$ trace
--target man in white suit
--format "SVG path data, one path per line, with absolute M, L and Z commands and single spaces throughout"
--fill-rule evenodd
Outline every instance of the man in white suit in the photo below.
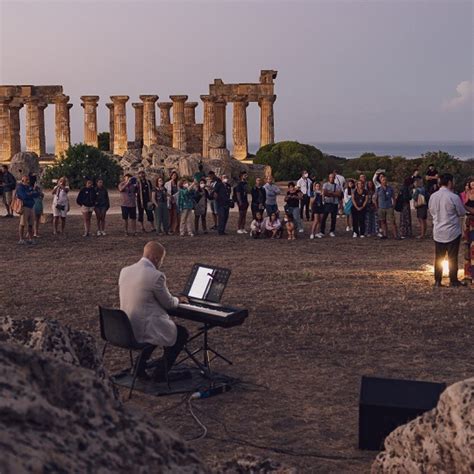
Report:
M 119 280 L 120 308 L 129 316 L 135 337 L 138 342 L 151 344 L 155 346 L 144 352 L 138 371 L 138 376 L 142 378 L 148 378 L 145 369 L 146 363 L 156 346 L 164 347 L 164 357 L 154 371 L 153 378 L 158 381 L 163 381 L 165 377 L 165 363 L 169 371 L 188 340 L 189 334 L 184 326 L 176 325 L 166 311 L 172 308 L 176 308 L 180 302 L 187 302 L 187 298 L 183 296 L 175 297 L 168 291 L 165 274 L 159 271 L 166 254 L 165 248 L 157 242 L 151 241 L 145 245 L 142 258 L 136 263 L 121 270 Z

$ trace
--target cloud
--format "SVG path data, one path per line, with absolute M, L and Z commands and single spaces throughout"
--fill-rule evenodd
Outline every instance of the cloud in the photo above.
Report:
M 451 109 L 458 108 L 468 103 L 471 103 L 474 97 L 474 81 L 463 81 L 458 84 L 456 88 L 457 96 L 445 101 L 443 104 L 443 109 Z

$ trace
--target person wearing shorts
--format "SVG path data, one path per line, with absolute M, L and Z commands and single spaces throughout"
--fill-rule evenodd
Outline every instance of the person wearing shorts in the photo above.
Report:
M 30 180 L 28 176 L 23 176 L 20 183 L 17 188 L 16 193 L 17 198 L 21 200 L 23 205 L 22 208 L 22 212 L 20 216 L 19 231 L 19 244 L 33 243 L 32 237 L 33 235 L 34 213 L 34 200 L 39 196 L 39 192 L 34 190 L 30 185 Z M 27 228 L 27 232 L 25 235 L 25 228 Z
M 61 177 L 58 181 L 57 185 L 54 187 L 52 192 L 53 196 L 52 208 L 53 216 L 53 235 L 61 234 L 62 232 L 64 235 L 67 214 L 69 210 L 69 203 L 68 196 L 69 188 L 66 177 Z M 59 229 L 59 223 L 61 220 L 61 229 Z
M 324 212 L 323 198 L 322 191 L 322 187 L 320 182 L 315 182 L 313 186 L 312 216 L 313 222 L 311 230 L 310 239 L 318 238 L 322 238 L 324 236 L 320 231 L 322 219 Z
M 376 198 L 378 210 L 378 215 L 381 225 L 382 235 L 381 239 L 388 239 L 388 223 L 390 223 L 392 228 L 394 238 L 399 240 L 394 210 L 395 200 L 395 194 L 393 188 L 388 185 L 387 177 L 384 174 L 380 174 L 380 185 L 376 191 Z
M 121 198 L 121 204 L 122 218 L 124 221 L 124 226 L 126 235 L 137 235 L 136 228 L 136 221 L 137 217 L 136 206 L 136 199 L 137 179 L 127 172 L 124 176 L 118 187 Z M 130 221 L 131 232 L 129 234 L 129 219 Z
M 86 178 L 85 185 L 80 191 L 77 197 L 76 202 L 81 208 L 82 216 L 83 214 L 84 232 L 83 237 L 90 237 L 91 218 L 94 211 L 96 199 L 96 192 L 93 186 L 93 182 L 91 178 Z

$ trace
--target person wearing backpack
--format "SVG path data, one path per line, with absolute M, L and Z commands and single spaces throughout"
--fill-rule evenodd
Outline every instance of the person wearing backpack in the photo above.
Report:
M 428 211 L 427 198 L 427 194 L 425 189 L 423 185 L 423 179 L 420 177 L 416 177 L 414 181 L 413 197 L 414 205 L 416 212 L 417 218 L 420 225 L 420 234 L 416 239 L 424 239 L 426 235 L 427 223 Z
M 14 217 L 11 207 L 13 196 L 16 186 L 16 180 L 12 173 L 8 169 L 8 165 L 2 165 L 2 197 L 7 213 L 4 217 L 10 218 Z
M 23 176 L 20 183 L 17 187 L 16 192 L 16 198 L 22 202 L 22 207 L 19 226 L 19 239 L 18 244 L 33 243 L 32 236 L 33 236 L 34 214 L 34 209 L 35 199 L 41 194 L 30 185 L 30 178 L 27 176 Z M 25 236 L 25 227 L 27 227 L 27 232 Z

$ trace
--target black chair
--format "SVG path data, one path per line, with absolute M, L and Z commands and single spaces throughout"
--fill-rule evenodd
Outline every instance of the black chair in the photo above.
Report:
M 108 344 L 125 349 L 129 350 L 130 358 L 130 367 L 133 377 L 128 399 L 130 399 L 134 388 L 138 372 L 138 368 L 140 364 L 144 350 L 156 346 L 146 343 L 140 343 L 136 341 L 130 321 L 128 317 L 124 311 L 116 309 L 110 309 L 99 306 L 100 327 L 101 337 L 105 342 L 102 353 L 102 357 L 104 357 Z M 135 361 L 133 361 L 133 351 L 139 351 L 139 354 Z M 165 367 L 166 381 L 169 388 L 169 384 L 167 367 Z

